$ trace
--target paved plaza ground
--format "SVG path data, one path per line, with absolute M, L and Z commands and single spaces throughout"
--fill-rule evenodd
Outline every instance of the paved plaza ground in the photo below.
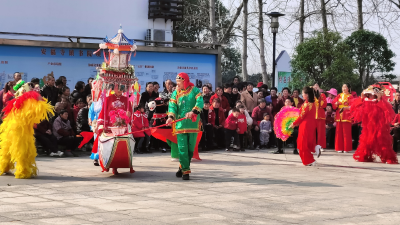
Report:
M 171 161 L 167 154 L 136 155 L 133 161 L 136 173 L 130 175 L 127 169 L 120 169 L 121 175 L 115 176 L 111 173 L 102 173 L 100 167 L 94 167 L 88 156 L 69 158 L 38 157 L 39 177 L 27 180 L 17 180 L 10 175 L 0 176 L 0 225 L 7 224 L 123 224 L 270 224 L 338 224 L 342 225 L 359 224 L 400 224 L 400 166 L 377 163 L 357 163 L 352 158 L 352 154 L 338 154 L 329 149 L 318 159 L 319 167 L 304 167 L 301 163 L 299 156 L 291 154 L 281 155 L 268 154 L 271 150 L 249 151 L 230 154 L 222 151 L 213 151 L 201 154 L 202 161 L 192 162 L 191 181 L 184 181 L 174 176 L 179 164 Z

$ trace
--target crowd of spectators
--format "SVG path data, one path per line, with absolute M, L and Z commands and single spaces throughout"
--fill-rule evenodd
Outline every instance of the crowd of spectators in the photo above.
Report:
M 301 97 L 299 89 L 291 90 L 287 87 L 280 90 L 274 87 L 269 88 L 260 81 L 256 86 L 248 82 L 241 82 L 239 77 L 235 77 L 232 82 L 221 86 L 217 86 L 214 90 L 211 84 L 206 84 L 201 87 L 204 107 L 200 114 L 203 129 L 203 133 L 199 149 L 205 151 L 216 149 L 224 149 L 228 151 L 242 151 L 249 149 L 277 148 L 276 154 L 283 153 L 284 143 L 276 137 L 273 127 L 275 115 L 285 106 L 292 106 L 300 108 L 304 101 Z M 43 87 L 39 89 L 39 78 L 33 78 L 30 85 L 55 107 L 55 116 L 48 121 L 44 121 L 35 126 L 35 136 L 37 141 L 48 155 L 57 157 L 66 156 L 76 156 L 75 151 L 82 139 L 80 132 L 91 131 L 91 124 L 94 119 L 90 114 L 91 98 L 91 87 L 93 78 L 88 79 L 87 83 L 80 81 L 76 83 L 72 93 L 67 84 L 67 78 L 61 75 L 56 81 L 53 75 L 49 74 L 43 79 L 45 83 Z M 164 90 L 160 93 L 160 84 L 156 82 L 148 82 L 144 91 L 141 95 L 139 111 L 145 115 L 147 127 L 154 113 L 148 109 L 148 103 L 161 95 L 170 97 L 177 85 L 171 80 L 167 80 L 162 84 Z M 334 148 L 335 140 L 335 113 L 331 104 L 334 98 L 338 95 L 337 90 L 333 88 L 326 92 L 318 90 L 326 94 L 328 103 L 325 110 L 326 122 L 326 135 L 328 148 Z M 166 145 L 161 144 L 151 136 L 147 135 L 137 144 L 136 153 L 148 153 L 161 150 L 165 152 Z M 4 108 L 14 97 L 13 87 L 21 78 L 21 73 L 14 73 L 14 81 L 8 81 L 0 92 L 0 108 Z M 400 141 L 400 93 L 397 93 L 393 104 L 393 110 L 398 114 L 392 124 L 392 134 L 394 138 L 393 145 L 395 152 Z M 352 124 L 353 149 L 357 147 L 361 127 L 360 124 Z M 297 155 L 296 143 L 297 135 L 296 130 L 286 143 L 288 148 L 293 148 L 293 152 Z M 88 143 L 87 150 L 91 149 L 92 145 Z M 60 150 L 59 146 L 63 146 L 64 150 Z

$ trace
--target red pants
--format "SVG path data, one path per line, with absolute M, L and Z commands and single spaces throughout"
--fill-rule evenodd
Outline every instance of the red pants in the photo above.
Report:
M 317 145 L 319 145 L 323 148 L 325 149 L 326 147 L 326 125 L 325 123 L 326 121 L 322 119 L 318 119 L 316 120 L 317 130 Z
M 348 122 L 336 122 L 337 126 L 336 127 L 335 146 L 335 150 L 338 151 L 351 151 L 352 149 L 352 134 L 351 132 L 352 124 Z
M 303 165 L 307 165 L 313 163 L 315 160 L 312 153 L 311 153 L 310 149 L 303 150 L 299 149 L 299 155 L 301 158 Z

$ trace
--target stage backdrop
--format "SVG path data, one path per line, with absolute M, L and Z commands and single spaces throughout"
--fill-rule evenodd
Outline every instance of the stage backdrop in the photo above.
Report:
M 56 48 L 36 47 L 14 46 L 0 45 L 0 84 L 2 88 L 6 82 L 13 79 L 13 72 L 21 72 L 23 80 L 29 81 L 34 77 L 41 79 L 46 75 L 53 71 L 56 79 L 60 76 L 67 76 L 67 85 L 72 91 L 77 81 L 83 81 L 87 83 L 88 78 L 96 76 L 96 67 L 99 67 L 104 60 L 103 53 L 93 54 L 94 50 L 89 49 Z M 216 55 L 202 54 L 169 53 L 153 52 L 137 52 L 135 57 L 132 56 L 130 63 L 135 66 L 135 73 L 142 87 L 142 93 L 144 90 L 146 82 L 153 81 L 157 81 L 160 85 L 160 91 L 163 90 L 163 81 L 170 79 L 175 82 L 176 75 L 180 72 L 184 72 L 188 74 L 191 80 L 197 87 L 201 87 L 203 84 L 210 83 L 215 87 Z

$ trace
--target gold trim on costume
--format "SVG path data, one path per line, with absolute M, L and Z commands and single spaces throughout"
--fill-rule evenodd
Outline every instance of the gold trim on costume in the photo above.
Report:
M 200 112 L 202 110 L 197 106 L 196 106 L 191 110 L 196 110 Z

